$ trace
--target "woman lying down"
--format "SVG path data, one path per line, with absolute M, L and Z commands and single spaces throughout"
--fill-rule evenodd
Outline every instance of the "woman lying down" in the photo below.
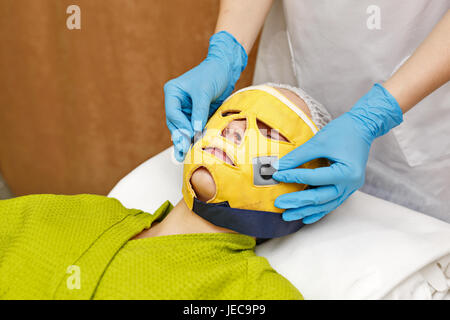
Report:
M 183 175 L 183 199 L 174 207 L 167 201 L 152 215 L 137 209 L 125 209 L 117 199 L 85 194 L 72 196 L 52 195 L 31 195 L 0 201 L 0 298 L 5 299 L 303 299 L 300 291 L 271 267 L 266 259 L 255 254 L 254 250 L 257 243 L 297 231 L 302 225 L 301 221 L 284 221 L 281 217 L 282 210 L 274 207 L 274 199 L 282 194 L 305 189 L 305 185 L 279 183 L 272 179 L 274 161 L 308 140 L 330 119 L 329 114 L 316 102 L 300 89 L 270 84 L 246 88 L 229 97 L 210 119 L 202 136 L 197 139 L 186 156 Z M 327 165 L 319 158 L 302 166 L 312 168 Z

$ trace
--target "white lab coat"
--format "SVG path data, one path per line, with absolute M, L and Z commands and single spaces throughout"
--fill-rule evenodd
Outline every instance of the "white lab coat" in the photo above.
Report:
M 293 0 L 275 1 L 265 25 L 261 37 L 254 78 L 254 85 L 270 81 L 290 84 L 302 88 L 327 108 L 334 118 L 349 110 L 359 98 L 367 92 L 375 82 L 383 83 L 408 58 L 431 31 L 433 27 L 444 15 L 450 6 L 449 0 Z M 450 83 L 446 83 L 404 115 L 404 122 L 386 135 L 375 140 L 372 146 L 366 172 L 366 181 L 362 191 L 450 222 Z

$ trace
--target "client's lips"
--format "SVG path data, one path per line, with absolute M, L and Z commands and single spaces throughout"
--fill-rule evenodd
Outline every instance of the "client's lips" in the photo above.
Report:
M 234 166 L 234 164 L 230 157 L 228 157 L 226 153 L 222 150 L 216 147 L 205 147 L 207 148 L 203 148 L 203 150 L 213 155 L 217 158 L 229 164 Z

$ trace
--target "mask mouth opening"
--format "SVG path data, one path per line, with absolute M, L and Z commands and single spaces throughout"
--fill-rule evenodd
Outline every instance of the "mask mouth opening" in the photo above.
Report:
M 195 197 L 204 202 L 206 202 L 212 199 L 216 196 L 216 184 L 212 175 L 209 170 L 205 166 L 201 166 L 194 171 L 191 176 L 189 182 L 193 191 L 194 191 Z
M 224 162 L 233 166 L 236 166 L 232 159 L 226 154 L 226 152 L 219 148 L 215 147 L 203 147 L 202 150 L 211 154 L 220 160 Z

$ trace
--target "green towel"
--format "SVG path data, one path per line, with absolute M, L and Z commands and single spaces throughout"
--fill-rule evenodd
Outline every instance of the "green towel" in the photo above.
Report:
M 153 221 L 160 221 L 171 211 L 172 205 L 167 201 L 152 215 L 136 209 L 125 209 L 117 199 L 85 194 L 76 196 L 34 195 L 0 201 L 0 299 L 302 299 L 301 295 L 292 284 L 272 269 L 266 259 L 255 255 L 254 251 L 255 239 L 244 235 L 223 233 L 176 235 L 130 240 L 134 236 L 150 226 Z

